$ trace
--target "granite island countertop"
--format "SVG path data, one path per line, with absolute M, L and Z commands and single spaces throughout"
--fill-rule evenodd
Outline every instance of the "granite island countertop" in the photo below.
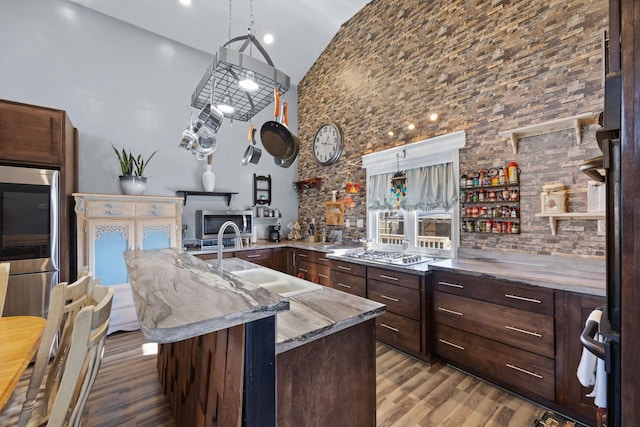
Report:
M 326 287 L 320 290 L 285 298 L 236 277 L 230 272 L 261 267 L 239 258 L 228 258 L 223 260 L 224 279 L 217 275 L 217 260 L 207 262 L 175 249 L 128 251 L 125 254 L 139 319 L 146 339 L 162 343 L 173 342 L 207 333 L 277 314 L 276 352 L 280 353 L 376 317 L 385 311 L 385 305 Z

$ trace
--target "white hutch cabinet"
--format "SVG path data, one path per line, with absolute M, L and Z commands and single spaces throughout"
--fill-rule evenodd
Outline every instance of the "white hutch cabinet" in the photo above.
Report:
M 142 249 L 156 249 L 174 247 L 181 247 L 182 197 L 114 195 L 75 193 L 75 210 L 77 218 L 77 267 L 87 266 L 102 285 L 112 286 L 115 291 L 108 334 L 120 330 L 130 331 L 140 329 L 136 313 L 123 254 L 125 250 Z

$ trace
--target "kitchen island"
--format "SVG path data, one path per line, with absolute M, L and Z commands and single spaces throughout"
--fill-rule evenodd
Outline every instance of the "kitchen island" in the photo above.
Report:
M 171 401 L 177 425 L 211 425 L 213 419 L 224 420 L 224 413 L 219 412 L 217 397 L 211 395 L 209 388 L 230 379 L 224 370 L 212 369 L 208 362 L 218 357 L 221 342 L 231 349 L 241 341 L 232 328 L 277 315 L 277 327 L 271 336 L 277 379 L 260 394 L 246 395 L 247 383 L 234 383 L 245 389 L 244 402 L 239 405 L 246 420 L 248 407 L 269 399 L 269 394 L 275 395 L 278 426 L 299 425 L 335 425 L 339 424 L 375 426 L 375 345 L 374 318 L 384 312 L 384 305 L 328 288 L 284 298 L 234 276 L 232 272 L 258 267 L 248 262 L 233 258 L 224 260 L 224 279 L 217 275 L 217 267 L 183 252 L 169 249 L 163 250 L 126 252 L 126 259 L 142 330 L 148 340 L 163 343 L 158 358 L 161 381 Z M 263 362 L 248 354 L 265 349 L 252 346 L 247 339 L 244 355 L 258 364 Z M 230 331 L 225 340 L 219 336 L 219 331 Z M 259 347 L 269 347 L 269 337 L 262 342 Z

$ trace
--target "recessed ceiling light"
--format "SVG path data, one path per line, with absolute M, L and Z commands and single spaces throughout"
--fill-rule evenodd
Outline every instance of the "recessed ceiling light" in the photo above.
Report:
M 415 129 L 415 125 L 414 123 L 410 123 L 407 127 L 410 131 L 411 130 Z
M 270 33 L 268 33 L 263 36 L 263 42 L 266 44 L 272 44 L 274 40 L 274 36 Z
M 394 136 L 394 132 L 393 131 L 389 131 L 388 134 L 390 136 Z
M 191 0 L 179 0 L 181 4 L 185 5 L 189 5 L 191 4 Z
M 429 115 L 429 119 L 432 121 L 436 121 L 438 119 L 438 115 L 437 113 L 433 113 Z

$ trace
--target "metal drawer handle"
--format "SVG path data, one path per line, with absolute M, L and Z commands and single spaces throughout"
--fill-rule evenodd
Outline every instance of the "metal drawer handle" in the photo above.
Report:
M 113 208 L 114 207 L 112 203 L 108 203 L 105 205 L 109 208 Z
M 380 274 L 379 277 L 387 279 L 396 281 L 400 279 L 399 278 L 391 276 L 387 276 L 387 275 Z
M 309 271 L 307 269 L 299 268 L 298 269 L 298 270 L 306 273 L 307 272 Z
M 349 267 L 346 267 L 341 265 L 338 265 L 337 268 L 340 269 L 348 271 L 349 271 L 353 270 Z
M 260 254 L 249 254 L 245 256 L 248 258 L 257 258 L 261 256 Z
M 109 210 L 111 211 L 107 211 L 107 214 L 110 215 L 116 215 L 116 212 Z
M 158 209 L 159 207 L 159 205 L 154 204 L 152 205 L 151 205 L 153 209 Z
M 337 285 L 345 288 L 351 289 L 351 286 L 338 282 Z
M 151 215 L 154 216 L 158 216 L 159 214 L 159 212 L 155 211 L 151 211 Z
M 506 329 L 522 333 L 537 337 L 539 338 L 543 336 L 542 335 L 538 333 L 530 331 L 507 325 L 505 325 L 505 327 Z
M 298 255 L 299 257 L 303 257 L 305 258 L 309 256 L 307 254 L 299 253 Z
M 399 332 L 399 330 L 395 328 L 390 326 L 383 323 L 380 323 L 380 326 L 393 331 L 395 332 Z
M 380 294 L 380 296 L 381 298 L 395 302 L 399 302 L 399 299 L 382 294 Z
M 455 284 L 447 282 L 439 281 L 439 284 L 445 286 L 462 289 L 464 288 L 464 286 L 459 284 Z
M 544 378 L 541 375 L 535 373 L 516 366 L 508 363 L 505 365 L 510 368 L 529 375 L 540 379 Z
M 320 273 L 318 273 L 318 276 L 325 278 L 327 278 L 330 276 Z
M 438 307 L 438 310 L 444 312 L 451 314 L 457 315 L 459 316 L 463 316 L 464 314 L 460 312 L 455 311 L 447 309 L 442 307 Z
M 465 350 L 466 349 L 462 346 L 455 344 L 443 339 L 439 339 L 440 342 L 444 344 L 448 345 L 461 350 Z
M 518 300 L 535 303 L 537 303 L 539 304 L 543 302 L 541 300 L 529 298 L 511 294 L 505 294 L 504 293 L 505 297 Z

